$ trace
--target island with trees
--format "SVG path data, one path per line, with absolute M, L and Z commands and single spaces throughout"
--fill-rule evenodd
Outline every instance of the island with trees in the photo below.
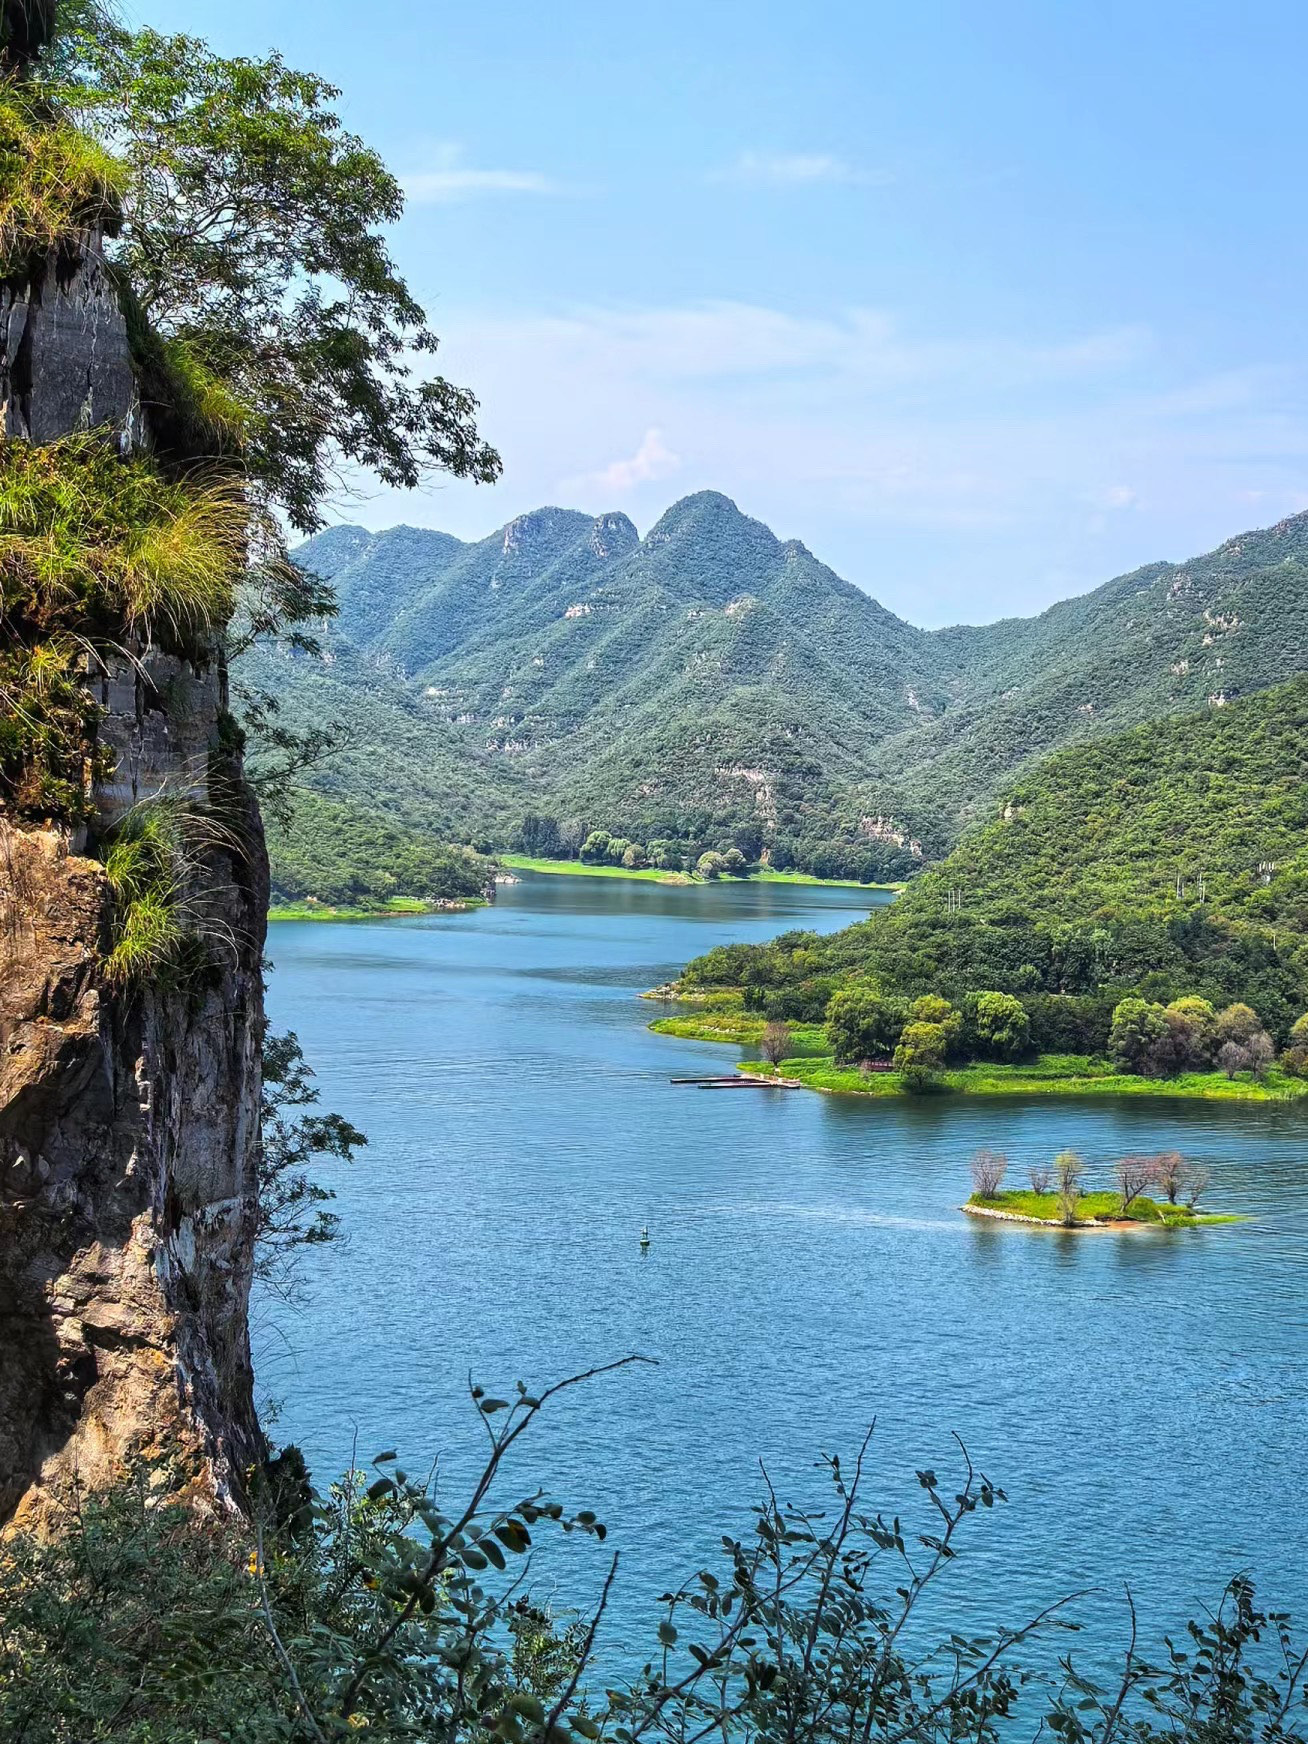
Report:
M 1085 1161 L 1075 1150 L 1060 1151 L 1050 1162 L 1031 1163 L 1025 1187 L 1005 1187 L 1010 1161 L 1004 1153 L 982 1148 L 971 1158 L 972 1193 L 961 1209 L 973 1217 L 1074 1231 L 1193 1228 L 1244 1221 L 1240 1215 L 1199 1208 L 1209 1182 L 1209 1170 L 1176 1151 L 1123 1155 L 1111 1166 L 1109 1187 L 1091 1186 Z

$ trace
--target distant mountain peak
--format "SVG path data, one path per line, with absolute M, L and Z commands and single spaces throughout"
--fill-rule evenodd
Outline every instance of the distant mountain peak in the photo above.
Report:
M 618 556 L 636 548 L 640 543 L 638 531 L 627 515 L 621 512 L 611 512 L 598 516 L 593 523 L 590 538 L 590 546 L 595 555 L 602 558 Z
M 646 537 L 645 544 L 655 546 L 668 543 L 676 537 L 702 533 L 706 528 L 735 529 L 755 537 L 763 534 L 769 543 L 775 545 L 775 536 L 765 524 L 744 514 L 732 499 L 717 491 L 703 490 L 680 499 L 669 507 Z
M 555 543 L 562 537 L 575 537 L 589 527 L 589 520 L 582 512 L 550 506 L 527 512 L 514 518 L 502 529 L 502 548 L 505 555 L 529 550 L 544 544 Z

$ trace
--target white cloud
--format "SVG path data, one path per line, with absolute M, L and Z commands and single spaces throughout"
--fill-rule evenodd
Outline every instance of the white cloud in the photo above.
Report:
M 455 145 L 443 145 L 435 150 L 433 167 L 402 177 L 402 184 L 407 198 L 411 204 L 433 204 L 450 203 L 488 195 L 511 194 L 549 195 L 559 191 L 557 185 L 548 177 L 536 171 L 473 168 L 463 162 L 463 149 Z
M 862 185 L 886 185 L 893 179 L 887 172 L 861 169 L 830 153 L 776 153 L 749 150 L 741 152 L 731 166 L 712 172 L 710 180 L 784 188 L 794 188 L 825 184 Z
M 1138 493 L 1131 487 L 1124 485 L 1114 485 L 1102 490 L 1100 501 L 1105 508 L 1120 510 L 1135 507 L 1139 501 Z
M 651 427 L 647 431 L 636 452 L 628 459 L 615 460 L 606 467 L 575 481 L 580 488 L 596 488 L 616 494 L 625 494 L 640 484 L 666 478 L 680 469 L 682 459 L 667 447 L 658 428 Z

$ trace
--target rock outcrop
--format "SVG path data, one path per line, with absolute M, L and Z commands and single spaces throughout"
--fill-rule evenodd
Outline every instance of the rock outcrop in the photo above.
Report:
M 36 1524 L 74 1481 L 101 1485 L 140 1458 L 162 1461 L 207 1506 L 239 1505 L 249 1469 L 264 1453 L 253 1405 L 247 1314 L 254 1236 L 263 1018 L 261 968 L 267 877 L 261 825 L 226 711 L 225 678 L 218 653 L 193 660 L 139 649 L 99 683 L 100 735 L 117 765 L 96 797 L 99 839 L 136 802 L 163 797 L 187 802 L 205 823 L 183 895 L 197 962 L 171 983 L 121 983 L 106 974 L 112 897 L 84 829 L 30 828 L 0 817 L 0 1521 Z M 125 449 L 146 442 L 125 328 L 94 233 L 72 254 L 0 294 L 0 380 L 4 441 L 47 441 L 78 429 L 101 427 Z

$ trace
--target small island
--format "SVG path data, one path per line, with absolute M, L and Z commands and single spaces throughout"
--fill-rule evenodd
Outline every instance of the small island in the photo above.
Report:
M 960 1209 L 969 1216 L 1080 1233 L 1099 1231 L 1129 1232 L 1152 1229 L 1186 1229 L 1247 1221 L 1239 1214 L 1199 1210 L 1199 1202 L 1209 1183 L 1208 1169 L 1174 1151 L 1121 1157 L 1112 1167 L 1113 1187 L 1106 1189 L 1087 1188 L 1085 1162 L 1075 1151 L 1063 1151 L 1048 1165 L 1032 1164 L 1027 1188 L 1004 1188 L 1009 1159 L 1001 1153 L 981 1149 L 972 1158 L 971 1169 L 974 1191 Z

